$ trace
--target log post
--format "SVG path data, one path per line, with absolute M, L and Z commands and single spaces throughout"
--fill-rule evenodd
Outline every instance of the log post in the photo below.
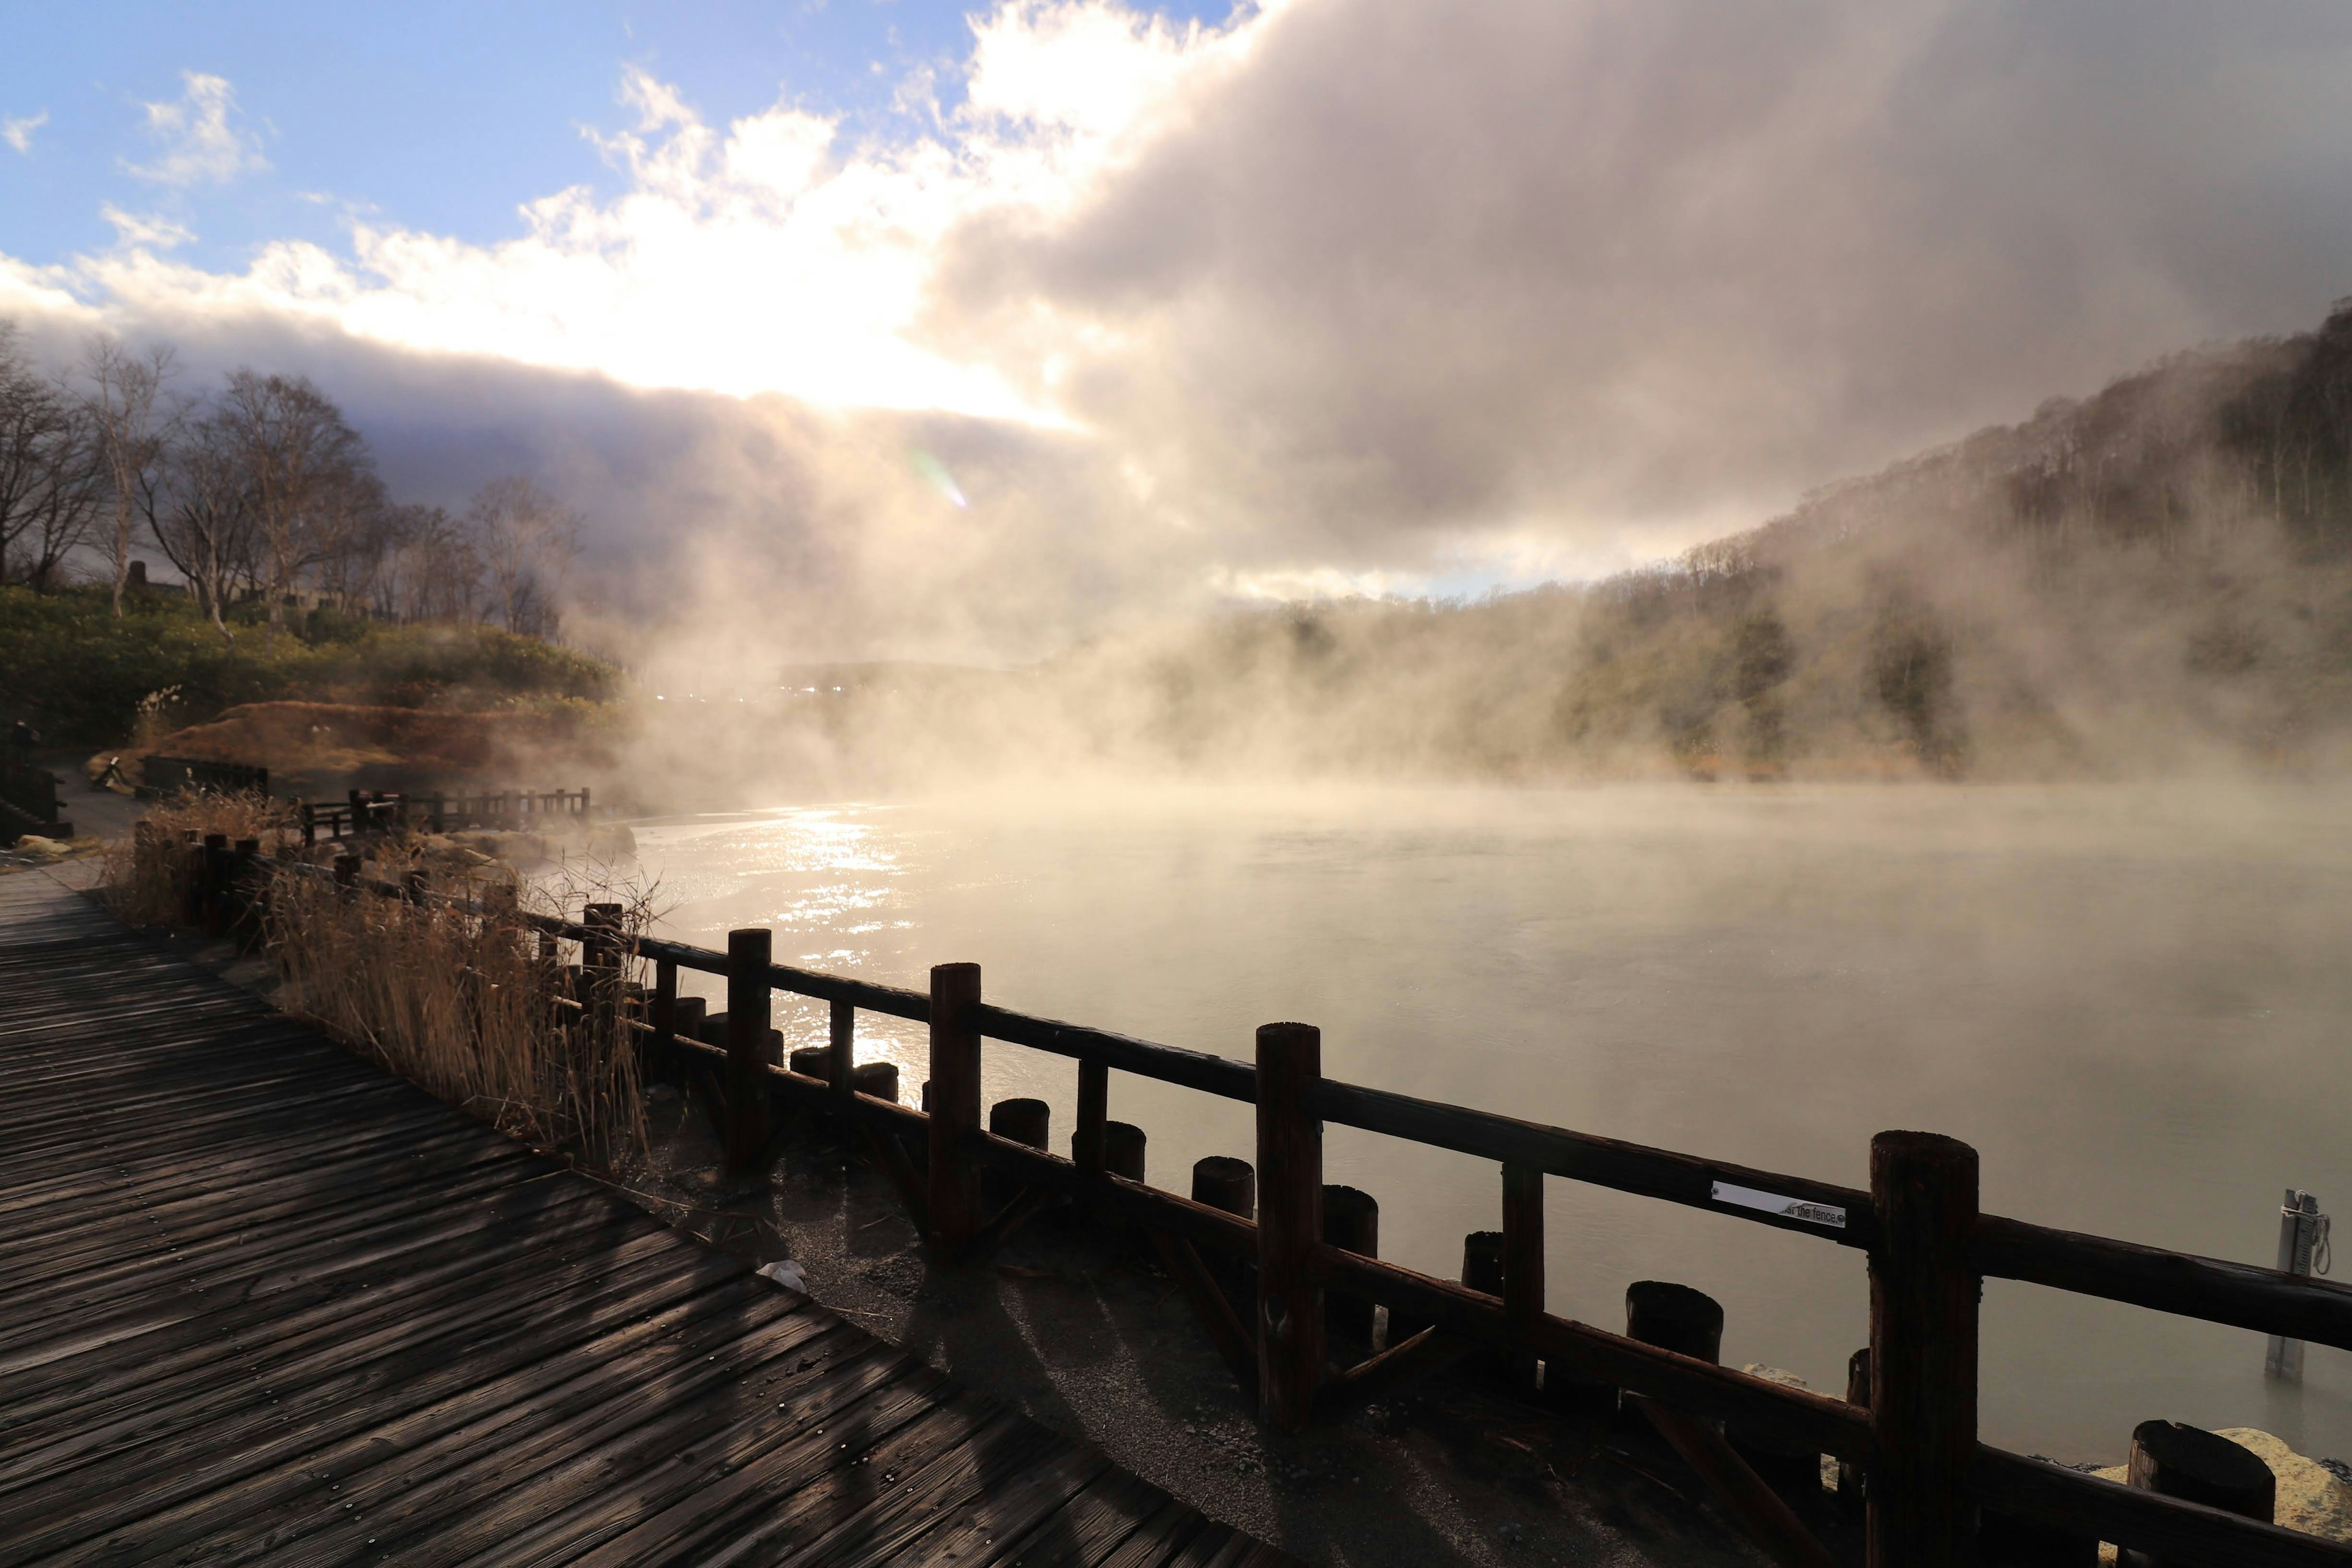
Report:
M 1080 1171 L 1097 1175 L 1106 1169 L 1108 1079 L 1108 1065 L 1084 1059 L 1079 1063 L 1076 1129 L 1072 1140 L 1072 1159 Z
M 771 1005 L 770 971 L 772 951 L 772 935 L 766 928 L 740 928 L 729 931 L 726 983 L 728 1075 L 726 1103 L 725 1175 L 739 1179 L 755 1173 L 768 1138 L 767 1094 L 761 1068 Z
M 337 856 L 333 865 L 333 881 L 338 888 L 351 889 L 356 886 L 358 873 L 362 862 L 361 857 L 355 854 L 344 853 Z
M 1720 1304 L 1702 1291 L 1673 1281 L 1640 1280 L 1627 1287 L 1625 1337 L 1708 1363 L 1719 1363 L 1725 1316 Z
M 1042 1151 L 1049 1147 L 1050 1105 L 1042 1100 L 1021 1098 L 998 1101 L 989 1109 L 989 1131 L 996 1136 Z
M 1867 1559 L 1870 1568 L 1958 1568 L 1970 1558 L 1975 1522 L 1966 1483 L 1977 1445 L 1977 1388 L 1980 1279 L 1970 1267 L 1968 1241 L 1979 1211 L 1979 1161 L 1975 1149 L 1950 1138 L 1914 1131 L 1887 1131 L 1873 1139 L 1871 1160 L 1873 1202 L 1880 1239 L 1871 1257 L 1871 1406 L 1874 1463 L 1867 1505 Z
M 1049 1149 L 1050 1107 L 1046 1101 L 1032 1098 L 1017 1098 L 997 1101 L 988 1109 L 988 1129 L 991 1134 L 1042 1151 Z M 1022 1199 L 1025 1189 L 1019 1178 L 1003 1171 L 989 1170 L 982 1172 L 982 1189 L 984 1207 L 992 1224 L 1009 1205 Z
M 1147 1180 L 1147 1135 L 1139 1126 L 1120 1121 L 1106 1121 L 1103 1130 L 1104 1169 L 1110 1174 L 1140 1184 Z
M 1837 1462 L 1837 1493 L 1840 1509 L 1856 1518 L 1861 1517 L 1867 1490 L 1867 1474 L 1864 1466 L 1846 1458 Z M 1845 1399 L 1867 1410 L 1871 1398 L 1871 1352 L 1866 1346 L 1853 1352 L 1849 1359 Z
M 204 837 L 199 882 L 200 891 L 199 906 L 201 921 L 212 934 L 218 935 L 223 928 L 223 908 L 226 878 L 226 863 L 232 855 L 226 834 L 213 833 Z
M 1261 1026 L 1256 1035 L 1257 1141 L 1259 1191 L 1258 1377 L 1261 1416 L 1278 1430 L 1295 1431 L 1307 1425 L 1324 1366 L 1323 1294 L 1309 1266 L 1322 1233 L 1322 1128 L 1305 1111 L 1307 1088 L 1320 1076 L 1320 1030 L 1303 1024 L 1279 1023 Z
M 675 1077 L 675 1041 L 677 1026 L 677 967 L 673 960 L 658 960 L 656 964 L 654 991 L 648 1006 L 651 1050 L 640 1057 L 641 1079 L 667 1079 Z
M 1255 1170 L 1249 1163 L 1231 1156 L 1212 1155 L 1194 1162 L 1190 1196 L 1192 1201 L 1248 1219 L 1256 1216 L 1256 1181 Z
M 935 1247 L 946 1261 L 959 1260 L 970 1247 L 981 1225 L 979 1176 L 965 1150 L 965 1141 L 980 1127 L 982 1039 L 962 1023 L 963 1011 L 982 999 L 982 971 L 976 963 L 948 963 L 932 968 L 929 1013 L 929 1208 Z
M 199 924 L 202 919 L 202 879 L 204 865 L 204 849 L 194 831 L 184 831 L 182 844 L 177 848 L 178 891 L 180 896 L 180 923 L 188 926 Z
M 622 956 L 620 943 L 623 906 L 617 903 L 588 903 L 583 909 L 583 922 L 592 934 L 583 950 L 586 1015 L 591 1021 L 590 1038 L 608 1042 L 617 1041 L 620 1010 Z
M 1516 1333 L 1531 1336 L 1545 1310 L 1545 1254 L 1542 1170 L 1535 1167 L 1507 1163 L 1503 1167 L 1503 1295 L 1506 1310 Z M 1515 1345 L 1511 1357 L 1511 1384 L 1521 1394 L 1534 1391 L 1537 1359 L 1533 1350 Z
M 835 999 L 830 1003 L 828 1078 L 836 1105 L 846 1109 L 856 1094 L 855 1032 L 856 1006 L 845 999 Z
M 1326 1244 L 1369 1258 L 1379 1257 L 1379 1205 L 1370 1194 L 1352 1186 L 1327 1184 L 1324 1189 L 1323 1236 Z M 1328 1337 L 1353 1347 L 1370 1348 L 1374 1336 L 1375 1302 L 1367 1298 L 1338 1290 L 1327 1291 L 1325 1320 Z
M 2267 1463 L 2249 1449 L 2217 1434 L 2179 1423 L 2154 1419 L 2135 1426 L 2126 1473 L 2131 1488 L 2209 1506 L 2266 1523 L 2274 1522 L 2276 1478 Z M 2200 1559 L 2126 1550 L 2119 1554 L 2120 1568 L 2192 1568 Z

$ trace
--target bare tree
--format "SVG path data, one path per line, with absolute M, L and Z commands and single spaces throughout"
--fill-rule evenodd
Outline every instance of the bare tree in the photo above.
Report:
M 215 409 L 198 412 L 181 423 L 142 494 L 142 507 L 157 546 L 187 581 L 191 594 L 231 649 L 236 645 L 226 614 L 239 589 L 252 586 L 259 570 L 257 506 L 251 477 L 244 463 L 238 431 Z
M 500 617 L 509 630 L 553 631 L 559 613 L 557 603 L 564 578 L 578 552 L 583 518 L 524 477 L 509 476 L 492 480 L 475 494 L 467 517 Z
M 284 601 L 305 569 L 317 562 L 349 512 L 352 494 L 372 477 L 372 461 L 362 440 L 332 402 L 305 377 L 265 376 L 243 368 L 230 374 L 219 401 L 221 416 L 234 432 L 253 489 L 257 523 L 264 549 L 265 586 L 272 626 L 282 624 Z
M 73 399 L 36 367 L 22 348 L 15 323 L 0 319 L 0 583 L 18 577 L 38 590 L 46 590 L 87 531 L 100 497 L 92 423 Z
M 95 423 L 100 461 L 109 489 L 113 525 L 110 544 L 113 578 L 113 615 L 121 618 L 135 526 L 141 516 L 140 500 L 150 468 L 160 457 L 168 413 L 160 395 L 174 367 L 172 349 L 161 344 L 137 353 L 110 335 L 99 334 L 89 341 L 81 364 L 83 406 Z
M 326 477 L 316 491 L 309 515 L 318 584 L 328 600 L 349 614 L 366 607 L 394 542 L 394 512 L 381 480 L 369 467 L 349 467 Z
M 378 612 L 403 620 L 471 620 L 475 616 L 484 570 L 481 557 L 467 530 L 442 508 L 411 504 L 394 507 L 388 513 L 389 545 L 374 585 L 374 602 Z

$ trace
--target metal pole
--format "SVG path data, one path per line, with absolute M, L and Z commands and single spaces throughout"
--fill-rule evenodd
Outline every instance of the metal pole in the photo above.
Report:
M 2281 1210 L 2276 1268 L 2284 1273 L 2306 1277 L 2312 1274 L 2315 1250 L 2322 1222 L 2315 1194 L 2291 1188 L 2284 1191 Z M 2268 1337 L 2265 1367 L 2267 1376 L 2299 1382 L 2303 1370 L 2304 1341 L 2274 1335 Z

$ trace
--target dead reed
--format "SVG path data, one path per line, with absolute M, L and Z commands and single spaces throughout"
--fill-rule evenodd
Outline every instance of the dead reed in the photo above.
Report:
M 168 926 L 181 920 L 188 877 L 189 847 L 212 834 L 223 835 L 230 844 L 257 839 L 264 854 L 276 854 L 295 841 L 295 816 L 291 805 L 258 795 L 186 792 L 155 804 L 142 816 L 130 841 L 111 844 L 105 852 L 101 894 L 114 912 L 127 922 L 141 927 Z
M 609 1165 L 647 1142 L 633 1026 L 641 1011 L 625 961 L 566 964 L 561 944 L 526 921 L 527 908 L 551 913 L 581 907 L 569 885 L 526 886 L 506 874 L 436 874 L 416 852 L 381 847 L 371 880 L 400 881 L 423 869 L 427 895 L 420 901 L 336 888 L 328 879 L 284 868 L 273 879 L 265 929 L 267 945 L 284 976 L 283 1005 L 316 1021 L 373 1059 L 516 1135 L 543 1146 L 573 1145 L 593 1163 Z M 624 942 L 646 928 L 646 900 L 621 889 L 615 935 Z
M 572 1146 L 591 1163 L 610 1166 L 647 1143 L 635 1047 L 644 995 L 630 959 L 580 963 L 578 944 L 557 941 L 533 926 L 530 913 L 578 916 L 585 901 L 618 906 L 612 929 L 619 951 L 650 926 L 649 889 L 571 867 L 552 878 L 527 883 L 507 868 L 457 863 L 421 844 L 378 840 L 356 886 L 338 887 L 323 863 L 305 864 L 288 807 L 257 796 L 205 794 L 163 802 L 143 817 L 129 844 L 109 852 L 104 896 L 122 919 L 139 925 L 177 924 L 187 907 L 192 843 L 211 833 L 259 843 L 259 940 L 280 976 L 278 1005 L 316 1023 L 362 1054 L 515 1136 L 542 1147 Z M 423 894 L 387 896 L 385 882 Z M 348 844 L 312 852 L 320 863 Z

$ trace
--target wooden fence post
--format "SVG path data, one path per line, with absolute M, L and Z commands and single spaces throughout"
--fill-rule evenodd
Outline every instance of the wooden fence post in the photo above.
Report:
M 835 999 L 830 1003 L 829 1029 L 829 1076 L 835 1104 L 846 1108 L 850 1103 L 856 1091 L 854 1047 L 856 1007 L 845 999 Z
M 647 1006 L 651 1050 L 640 1051 L 640 1080 L 682 1081 L 683 1076 L 676 1070 L 675 1036 L 677 1025 L 677 967 L 674 960 L 656 960 L 654 990 Z
M 226 835 L 215 833 L 205 837 L 205 926 L 215 937 L 228 931 L 235 879 L 236 856 Z
M 1321 1242 L 1323 1179 L 1321 1123 L 1305 1113 L 1304 1101 L 1307 1085 L 1320 1075 L 1320 1030 L 1303 1024 L 1279 1023 L 1261 1026 L 1256 1035 L 1256 1110 L 1259 1202 L 1258 1377 L 1261 1416 L 1279 1430 L 1298 1430 L 1307 1424 L 1323 1369 L 1325 1331 L 1322 1292 L 1309 1269 L 1312 1254 Z
M 1072 1142 L 1072 1161 L 1081 1171 L 1097 1175 L 1106 1169 L 1108 1079 L 1108 1068 L 1100 1062 L 1081 1060 L 1078 1068 L 1076 1116 Z
M 768 1094 L 761 1066 L 771 1006 L 772 934 L 766 928 L 741 928 L 729 931 L 726 983 L 728 1075 L 726 1103 L 725 1175 L 738 1179 L 756 1173 L 768 1137 Z
M 981 1125 L 981 1038 L 961 1023 L 962 1011 L 982 999 L 982 974 L 976 963 L 949 963 L 932 967 L 929 1006 L 929 1208 L 934 1245 L 944 1260 L 960 1260 L 981 1226 L 979 1176 L 963 1145 Z
M 618 1050 L 623 965 L 620 940 L 623 907 L 617 903 L 588 903 L 583 909 L 583 923 L 593 935 L 583 946 L 583 977 L 587 993 L 582 999 L 592 1026 L 589 1037 L 605 1042 L 606 1050 Z
M 1976 1455 L 1979 1277 L 1970 1266 L 1969 1239 L 1979 1210 L 1979 1161 L 1976 1150 L 1953 1139 L 1921 1132 L 1888 1131 L 1872 1140 L 1870 1179 L 1880 1240 L 1871 1258 L 1871 1415 L 1874 1458 L 1867 1500 L 1867 1559 L 1870 1568 L 1958 1568 L 1972 1558 L 1973 1516 L 1966 1482 Z
M 1542 1170 L 1535 1167 L 1507 1163 L 1503 1167 L 1503 1296 L 1505 1308 L 1516 1332 L 1531 1335 L 1545 1309 L 1545 1248 Z M 1536 1383 L 1536 1352 L 1516 1346 L 1510 1357 L 1512 1384 L 1522 1393 L 1532 1392 Z

